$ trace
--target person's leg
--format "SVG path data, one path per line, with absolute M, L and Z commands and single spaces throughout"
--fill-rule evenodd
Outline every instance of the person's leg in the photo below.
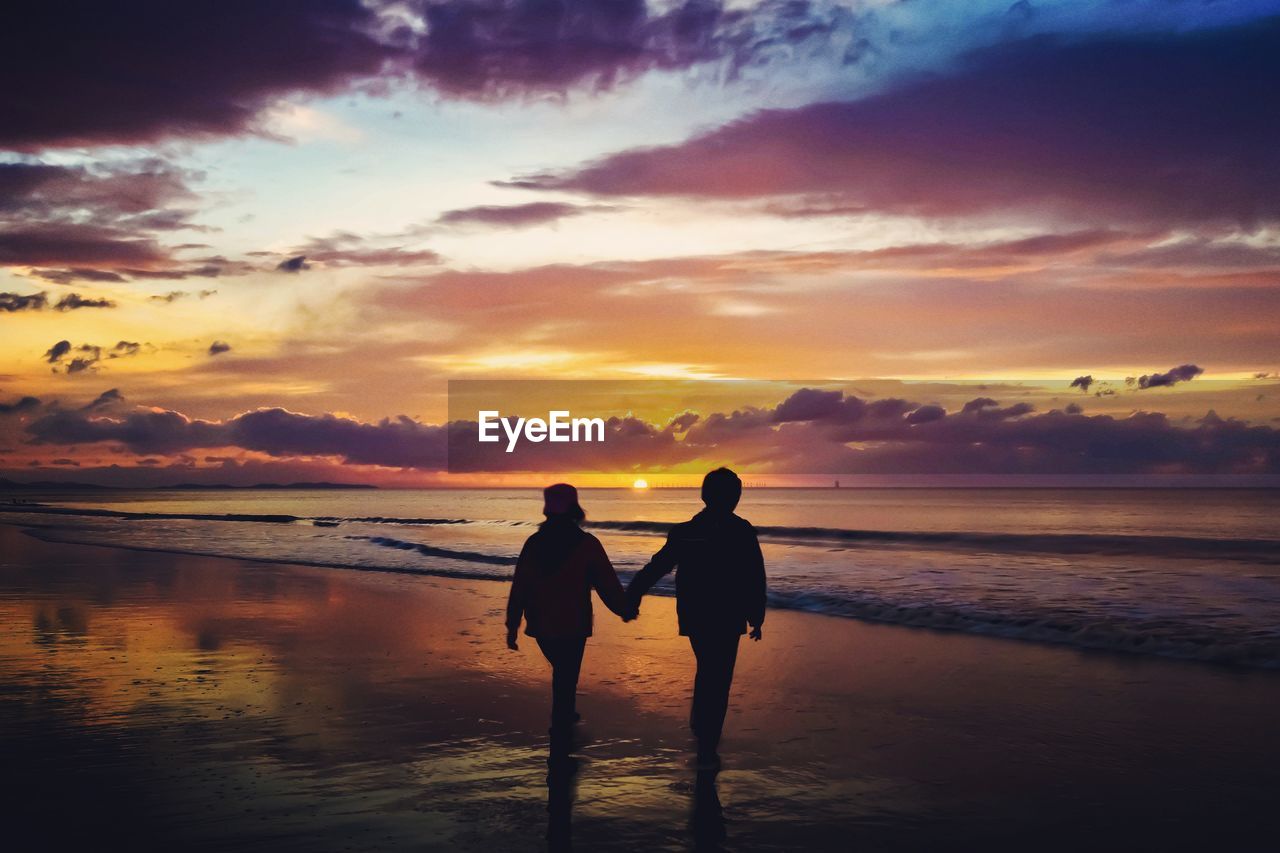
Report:
M 700 752 L 714 753 L 721 737 L 737 655 L 739 635 L 712 635 L 690 636 L 697 663 L 691 719 L 691 726 L 698 741 Z
M 552 666 L 552 705 L 551 720 L 553 729 L 571 727 L 576 717 L 576 692 L 585 645 L 585 638 L 556 639 L 538 639 L 539 647 Z

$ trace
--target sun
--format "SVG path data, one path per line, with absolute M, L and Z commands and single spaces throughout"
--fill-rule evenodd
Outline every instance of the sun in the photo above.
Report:
M 643 490 L 648 488 L 648 482 L 644 479 L 636 479 L 633 484 L 633 488 L 637 490 Z

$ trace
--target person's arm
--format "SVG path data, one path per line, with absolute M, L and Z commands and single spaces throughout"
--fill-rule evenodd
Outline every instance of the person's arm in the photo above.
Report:
M 635 619 L 636 609 L 627 596 L 602 545 L 594 538 L 589 559 L 588 572 L 592 585 L 608 608 L 625 621 Z
M 762 636 L 762 626 L 765 616 L 767 596 L 767 581 L 762 551 L 754 528 L 749 528 L 750 542 L 747 551 L 747 620 L 752 628 L 750 635 L 753 640 L 760 640 Z
M 644 594 L 648 592 L 659 580 L 674 569 L 678 561 L 676 545 L 669 532 L 667 540 L 663 546 L 651 559 L 648 564 L 633 577 L 627 589 L 627 593 L 632 605 L 637 607 Z
M 507 634 L 506 644 L 509 649 L 518 650 L 517 637 L 528 599 L 530 574 L 531 570 L 528 541 L 526 541 L 516 564 L 508 600 L 506 620 Z

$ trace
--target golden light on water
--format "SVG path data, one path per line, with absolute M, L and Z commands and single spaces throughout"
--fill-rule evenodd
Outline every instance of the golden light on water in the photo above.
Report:
M 633 484 L 633 488 L 637 490 L 643 490 L 648 489 L 648 482 L 644 479 L 636 479 Z

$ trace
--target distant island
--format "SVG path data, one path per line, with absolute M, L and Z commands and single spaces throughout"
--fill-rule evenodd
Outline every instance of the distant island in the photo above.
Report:
M 43 481 L 19 482 L 0 477 L 0 491 L 16 490 L 37 491 L 176 491 L 199 490 L 375 490 L 377 486 L 365 484 L 348 484 L 328 482 L 264 483 L 245 486 L 226 484 L 209 484 L 187 483 L 160 486 L 138 487 L 113 486 L 76 482 Z

